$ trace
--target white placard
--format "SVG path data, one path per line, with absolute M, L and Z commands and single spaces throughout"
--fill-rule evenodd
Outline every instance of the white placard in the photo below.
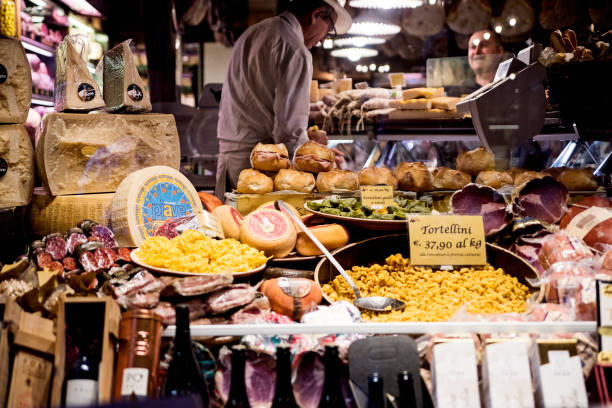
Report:
M 148 385 L 149 370 L 145 368 L 126 368 L 123 372 L 121 391 L 121 397 L 128 397 L 145 398 L 147 397 Z
M 463 339 L 435 345 L 433 349 L 433 367 L 434 395 L 437 408 L 480 408 L 480 402 L 474 343 L 471 339 L 463 340 Z
M 588 408 L 588 400 L 582 370 L 580 357 L 576 356 L 570 357 L 569 351 L 565 350 L 550 350 L 548 353 L 549 363 L 540 366 L 540 385 L 543 405 L 546 407 L 567 408 Z

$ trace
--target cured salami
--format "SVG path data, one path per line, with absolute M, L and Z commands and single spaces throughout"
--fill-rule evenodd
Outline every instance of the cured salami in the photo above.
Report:
M 131 256 L 130 256 L 132 251 L 130 248 L 120 247 L 122 248 L 118 248 L 117 252 L 118 258 L 119 259 L 126 262 L 131 262 Z
M 80 232 L 76 232 L 76 231 L 69 234 L 67 240 L 67 249 L 68 253 L 73 254 L 78 246 L 82 244 L 87 242 L 87 238 L 84 234 L 83 235 L 82 230 L 79 229 Z
M 72 257 L 68 256 L 63 259 L 62 258 L 62 263 L 65 270 L 67 271 L 71 271 L 77 269 L 77 265 L 76 260 Z
M 115 237 L 112 231 L 108 228 L 102 225 L 98 224 L 91 229 L 91 236 L 96 237 L 99 241 L 103 243 L 105 247 L 113 249 L 118 247 Z
M 49 264 L 48 268 L 50 271 L 54 271 L 58 273 L 63 273 L 64 271 L 64 267 L 61 262 L 56 261 L 54 261 Z
M 79 260 L 83 268 L 86 272 L 93 272 L 97 270 L 98 270 L 98 264 L 93 252 L 90 252 L 86 251 L 82 253 L 81 253 L 79 257 Z
M 81 228 L 85 234 L 90 234 L 92 229 L 97 225 L 99 224 L 94 221 L 90 220 L 84 220 L 78 224 L 79 228 Z
M 39 252 L 36 256 L 36 260 L 38 267 L 42 269 L 47 268 L 49 268 L 53 261 L 52 256 L 46 252 L 42 251 L 43 252 Z
M 62 259 L 66 256 L 67 252 L 67 244 L 65 240 L 60 236 L 54 236 L 46 239 L 45 251 L 51 255 L 54 260 L 58 261 Z
M 106 248 L 98 248 L 93 252 L 95 259 L 97 263 L 98 269 L 110 269 L 114 263 L 117 259 L 117 255 L 114 250 L 104 247 Z

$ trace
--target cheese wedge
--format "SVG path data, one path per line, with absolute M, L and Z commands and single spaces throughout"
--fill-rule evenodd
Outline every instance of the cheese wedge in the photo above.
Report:
M 86 45 L 82 44 L 82 39 L 68 36 L 63 40 L 58 47 L 56 55 L 55 98 L 54 108 L 57 112 L 70 111 L 77 111 L 86 112 L 99 109 L 105 106 L 97 84 L 92 77 L 82 56 L 82 54 L 86 54 Z M 75 44 L 81 48 L 81 54 L 77 50 Z
M 447 97 L 441 96 L 443 97 L 436 97 L 431 99 L 433 109 L 434 108 L 448 110 L 456 110 L 456 104 L 462 99 L 457 97 Z
M 17 124 L 13 125 L 0 125 L 0 208 L 8 208 L 27 205 L 30 201 L 34 185 L 34 153 L 31 141 L 24 125 Z
M 0 38 L 0 123 L 24 123 L 27 118 L 31 101 L 32 91 L 32 80 L 30 66 L 26 57 L 26 54 L 20 41 L 12 39 L 6 39 Z
M 134 62 L 134 56 L 130 48 L 130 44 L 132 40 L 127 40 L 106 52 L 103 57 L 103 94 L 107 109 L 114 111 L 139 112 L 150 112 L 152 109 L 149 92 L 145 83 L 140 76 Z
M 430 99 L 432 98 L 444 96 L 444 88 L 413 88 L 404 90 L 402 94 L 402 99 L 407 100 L 407 99 L 424 98 Z
M 433 106 L 430 100 L 421 98 L 421 99 L 396 100 L 389 100 L 389 107 L 405 110 L 424 110 L 429 109 Z
M 79 194 L 113 192 L 125 177 L 136 170 L 155 165 L 163 165 L 178 169 L 180 164 L 180 144 L 174 116 L 167 114 L 144 114 L 140 115 L 118 114 L 83 114 L 49 113 L 43 119 L 41 136 L 36 148 L 36 160 L 40 176 L 46 189 L 53 195 Z

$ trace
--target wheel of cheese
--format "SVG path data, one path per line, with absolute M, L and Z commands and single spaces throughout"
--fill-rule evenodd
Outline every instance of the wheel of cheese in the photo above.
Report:
M 240 214 L 234 207 L 227 205 L 221 205 L 213 210 L 212 213 L 218 217 L 221 223 L 225 238 L 232 238 L 238 240 L 240 236 L 240 227 L 243 221 L 243 218 Z
M 287 216 L 280 211 L 269 209 L 265 209 L 253 212 L 246 216 L 240 228 L 240 241 L 265 252 L 266 256 L 272 256 L 278 258 L 282 258 L 288 255 L 292 251 L 296 244 L 297 234 L 293 224 Z
M 263 209 L 267 209 L 276 210 L 276 208 L 273 201 L 270 202 L 267 202 L 259 206 L 255 211 L 258 211 Z M 288 203 L 285 203 L 289 208 L 297 217 L 301 219 L 302 216 L 294 206 Z M 296 231 L 300 231 L 302 229 L 294 222 L 293 221 L 294 226 L 296 229 Z M 284 213 L 287 212 L 283 209 L 280 210 Z M 287 216 L 291 219 L 290 215 L 288 213 Z
M 178 171 L 166 166 L 153 166 L 136 171 L 125 178 L 118 187 L 112 202 L 111 211 L 111 225 L 120 246 L 134 247 L 140 245 L 147 237 L 151 236 L 156 228 L 166 220 L 174 218 L 196 215 L 199 221 L 204 220 L 202 204 L 197 192 L 189 180 Z

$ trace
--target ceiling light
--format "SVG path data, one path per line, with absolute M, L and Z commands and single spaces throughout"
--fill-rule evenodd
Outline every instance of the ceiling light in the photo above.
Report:
M 377 0 L 350 0 L 350 7 L 361 8 L 386 9 L 407 8 L 415 8 L 423 5 L 423 0 L 387 0 L 383 1 Z M 434 5 L 436 0 L 429 0 L 434 1 Z
M 354 22 L 347 34 L 368 36 L 381 35 L 394 35 L 400 32 L 401 30 L 400 26 L 393 24 L 389 24 L 374 22 Z
M 497 34 L 498 32 L 498 34 L 502 32 L 503 28 L 500 24 L 496 25 L 494 29 Z
M 375 71 L 377 69 L 377 65 L 373 63 L 369 65 L 369 67 L 370 71 Z
M 352 37 L 341 38 L 335 40 L 335 44 L 341 47 L 348 46 L 359 47 L 363 47 L 369 45 L 377 45 L 385 43 L 386 40 L 382 38 L 371 37 L 359 36 L 354 36 Z
M 378 51 L 373 49 L 363 48 L 341 48 L 343 49 L 338 49 L 331 51 L 331 55 L 334 57 L 348 58 L 350 60 L 355 62 L 361 59 L 361 58 L 374 57 L 378 55 Z
M 385 65 L 384 68 L 385 72 L 389 72 L 390 71 L 390 67 L 389 65 Z
M 362 70 L 362 65 L 357 65 L 355 69 L 356 69 L 357 72 L 361 72 Z
M 378 72 L 381 73 L 385 72 L 384 71 L 384 66 L 379 66 L 378 68 Z
M 63 3 L 79 14 L 84 15 L 95 17 L 102 17 L 102 14 L 86 0 L 62 0 Z
M 516 26 L 517 22 L 517 19 L 514 17 L 513 17 L 508 20 L 509 25 L 512 27 Z
M 483 35 L 484 40 L 490 40 L 491 38 L 491 33 L 487 31 Z

